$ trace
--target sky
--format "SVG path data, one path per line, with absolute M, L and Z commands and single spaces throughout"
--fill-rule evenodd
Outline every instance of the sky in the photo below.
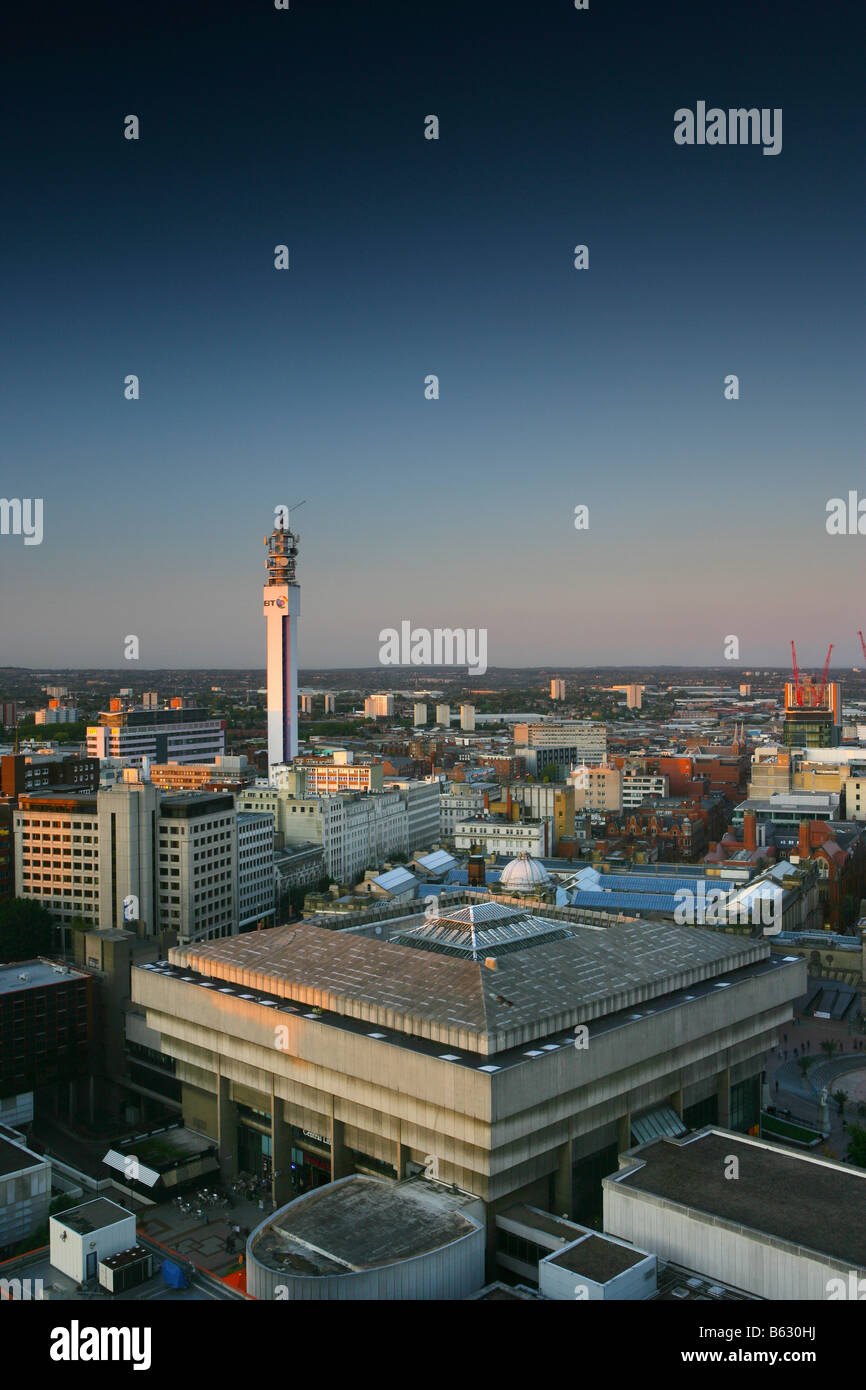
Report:
M 0 497 L 43 499 L 43 543 L 0 534 L 0 665 L 121 667 L 126 636 L 138 635 L 141 668 L 264 665 L 264 538 L 279 506 L 300 502 L 301 668 L 376 664 L 382 628 L 486 628 L 489 666 L 652 662 L 719 665 L 729 635 L 739 637 L 741 666 L 784 663 L 794 636 L 802 665 L 821 665 L 830 640 L 840 665 L 856 664 L 866 613 L 863 537 L 826 534 L 827 500 L 866 489 L 861 453 L 863 347 L 861 5 L 736 0 L 722 6 L 594 1 L 582 12 L 565 0 L 411 4 L 291 0 L 291 8 L 195 1 L 143 6 L 49 4 L 16 19 L 5 47 Z M 676 145 L 674 111 L 706 105 L 783 109 L 783 151 L 767 157 L 759 146 Z M 140 400 L 123 398 L 127 374 L 139 376 Z M 139 116 L 140 139 L 124 139 L 126 115 Z M 274 247 L 289 246 L 290 269 L 274 268 Z M 589 246 L 589 269 L 573 268 L 577 244 Z M 725 400 L 725 377 L 739 376 L 739 400 Z M 439 140 L 424 139 L 427 115 L 439 117 Z M 439 400 L 424 399 L 428 375 L 439 376 Z M 574 528 L 576 506 L 589 507 L 589 529 Z

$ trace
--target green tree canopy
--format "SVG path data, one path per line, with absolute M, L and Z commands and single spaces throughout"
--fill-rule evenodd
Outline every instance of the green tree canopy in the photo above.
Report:
M 0 900 L 0 961 L 7 962 L 25 960 L 45 953 L 52 948 L 52 920 L 49 913 L 38 903 L 26 899 L 10 898 Z

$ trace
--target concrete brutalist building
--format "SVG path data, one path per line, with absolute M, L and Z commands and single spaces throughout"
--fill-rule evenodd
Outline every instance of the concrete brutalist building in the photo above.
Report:
M 601 1180 L 616 1169 L 619 1153 L 644 1140 L 712 1123 L 743 1131 L 758 1123 L 764 1053 L 775 1044 L 807 982 L 804 962 L 772 955 L 767 942 L 667 924 L 630 921 L 600 929 L 553 921 L 492 900 L 449 909 L 428 922 L 419 914 L 339 933 L 304 923 L 222 941 L 174 948 L 166 961 L 133 971 L 132 997 L 177 1063 L 185 1125 L 217 1138 L 225 1175 L 242 1170 L 267 1177 L 278 1205 L 304 1190 L 355 1173 L 400 1179 L 421 1171 L 478 1197 L 487 1205 L 489 1253 L 493 1253 L 495 1214 L 519 1201 L 570 1216 L 601 1210 Z

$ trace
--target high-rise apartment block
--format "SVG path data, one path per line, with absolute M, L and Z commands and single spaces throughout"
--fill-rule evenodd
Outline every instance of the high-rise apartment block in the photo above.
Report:
M 374 719 L 392 717 L 394 713 L 394 699 L 391 694 L 381 693 L 371 695 L 365 699 L 364 712 L 366 717 Z

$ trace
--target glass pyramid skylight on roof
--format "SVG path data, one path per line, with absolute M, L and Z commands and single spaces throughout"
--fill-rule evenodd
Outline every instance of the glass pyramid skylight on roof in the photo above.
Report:
M 546 942 L 566 939 L 574 934 L 566 925 L 537 917 L 520 909 L 492 902 L 483 902 L 454 909 L 396 934 L 392 939 L 397 943 L 475 960 L 498 956 Z

